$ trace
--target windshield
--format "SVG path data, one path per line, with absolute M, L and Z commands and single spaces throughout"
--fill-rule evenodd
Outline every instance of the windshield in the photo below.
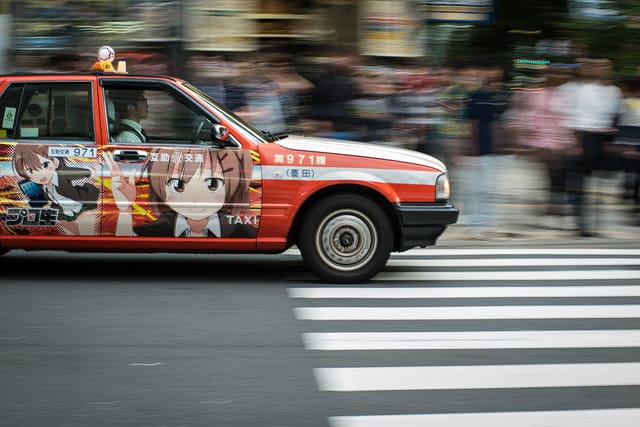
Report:
M 255 127 L 214 100 L 201 90 L 187 82 L 182 82 L 183 85 L 195 93 L 207 103 L 213 107 L 223 115 L 228 121 L 232 122 L 248 132 L 259 142 L 265 142 L 265 140 L 271 142 L 280 139 L 267 131 L 256 129 Z

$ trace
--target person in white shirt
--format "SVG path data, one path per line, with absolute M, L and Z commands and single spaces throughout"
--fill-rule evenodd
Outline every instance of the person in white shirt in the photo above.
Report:
M 568 83 L 565 88 L 570 88 L 566 93 L 571 100 L 570 105 L 568 126 L 576 132 L 582 145 L 585 170 L 589 172 L 602 167 L 604 143 L 613 139 L 615 131 L 614 122 L 623 98 L 622 91 L 609 80 L 612 71 L 610 61 L 606 59 L 596 59 L 586 58 L 581 61 L 580 78 L 577 82 Z
M 574 82 L 566 84 L 561 88 L 569 100 L 567 114 L 568 118 L 567 126 L 574 131 L 582 152 L 575 161 L 568 175 L 568 187 L 572 194 L 580 236 L 590 236 L 594 234 L 586 224 L 585 206 L 583 190 L 585 177 L 591 175 L 593 171 L 606 169 L 610 167 L 608 163 L 611 157 L 607 155 L 606 145 L 613 142 L 616 130 L 614 124 L 621 103 L 623 98 L 622 91 L 609 80 L 612 72 L 611 62 L 607 59 L 584 58 L 580 60 L 579 79 Z
M 143 92 L 134 90 L 118 90 L 115 96 L 110 95 L 120 116 L 120 120 L 117 125 L 117 135 L 114 142 L 123 143 L 143 143 L 148 142 L 148 137 L 140 121 L 148 118 L 148 104 Z

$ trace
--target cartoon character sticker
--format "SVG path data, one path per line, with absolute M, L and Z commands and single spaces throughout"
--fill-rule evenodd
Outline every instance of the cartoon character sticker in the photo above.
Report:
M 172 237 L 255 237 L 260 216 L 250 211 L 249 188 L 251 182 L 253 162 L 251 156 L 240 150 L 222 150 L 196 147 L 182 148 L 153 148 L 140 171 L 133 169 L 126 174 L 110 153 L 104 153 L 105 163 L 111 175 L 111 187 L 114 203 L 118 210 L 115 235 L 120 236 Z M 145 188 L 149 188 L 147 201 L 152 215 L 134 215 L 134 205 L 144 204 Z M 136 174 L 140 175 L 137 183 Z
M 96 235 L 97 209 L 100 191 L 92 182 L 95 173 L 91 168 L 73 167 L 69 165 L 67 159 L 49 156 L 49 146 L 23 143 L 15 145 L 13 156 L 13 168 L 22 179 L 18 184 L 22 200 L 27 199 L 29 208 L 17 206 L 7 209 L 5 224 L 10 227 L 19 226 L 41 226 L 50 227 L 61 226 L 63 233 L 67 235 Z

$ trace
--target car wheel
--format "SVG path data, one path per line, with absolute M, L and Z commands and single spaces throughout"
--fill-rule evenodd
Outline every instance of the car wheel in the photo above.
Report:
M 341 194 L 326 198 L 315 204 L 307 213 L 302 223 L 298 243 L 303 257 L 309 268 L 322 278 L 330 282 L 347 283 L 356 283 L 366 281 L 382 270 L 388 260 L 393 244 L 393 236 L 390 222 L 384 211 L 376 203 L 362 196 L 350 194 Z

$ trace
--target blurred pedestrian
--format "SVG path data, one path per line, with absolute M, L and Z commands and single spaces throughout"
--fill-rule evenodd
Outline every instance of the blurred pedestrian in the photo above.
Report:
M 587 237 L 595 235 L 594 224 L 589 224 L 588 215 L 595 213 L 586 211 L 587 204 L 585 198 L 585 179 L 597 171 L 611 168 L 609 162 L 611 157 L 607 155 L 606 145 L 613 143 L 615 132 L 614 123 L 622 98 L 622 91 L 610 81 L 612 71 L 611 64 L 608 59 L 583 58 L 580 62 L 579 77 L 575 82 L 564 85 L 562 90 L 569 100 L 569 125 L 575 132 L 576 137 L 581 148 L 581 152 L 571 163 L 571 168 L 568 172 L 568 190 L 571 195 L 580 235 Z
M 265 72 L 264 67 L 253 61 L 247 60 L 235 64 L 237 72 L 235 77 L 227 88 L 226 97 L 227 107 L 251 124 L 257 129 L 263 132 L 267 138 L 287 133 L 287 128 L 281 102 L 279 97 L 277 84 L 270 80 Z
M 464 86 L 459 78 L 459 71 L 455 70 L 443 70 L 442 75 L 442 83 L 440 89 L 437 94 L 438 102 L 440 109 L 439 121 L 435 124 L 436 132 L 441 140 L 441 159 L 449 166 L 455 165 L 459 158 L 463 142 L 468 140 L 470 133 L 469 121 L 467 119 L 467 104 L 470 93 Z
M 231 68 L 223 56 L 219 55 L 208 56 L 204 55 L 194 55 L 189 62 L 191 76 L 193 83 L 214 100 L 222 105 L 226 105 L 226 82 L 231 76 Z
M 617 131 L 615 139 L 616 152 L 620 157 L 622 164 L 622 169 L 624 174 L 623 191 L 623 199 L 630 200 L 633 204 L 633 208 L 632 212 L 634 224 L 640 225 L 640 220 L 639 216 L 640 212 L 640 80 L 636 77 L 626 85 L 624 98 L 618 116 L 618 120 L 616 125 Z
M 542 163 L 547 175 L 548 183 L 547 213 L 554 215 L 562 215 L 566 213 L 564 208 L 568 201 L 568 197 L 566 193 L 566 177 L 569 159 L 578 156 L 581 151 L 577 144 L 574 133 L 568 126 L 568 118 L 570 113 L 569 104 L 570 100 L 560 87 L 571 78 L 571 68 L 561 68 L 551 67 L 544 72 L 544 82 L 541 87 L 529 90 L 519 91 L 520 107 L 514 118 L 514 127 L 518 137 L 518 146 L 526 149 L 525 154 L 529 159 Z
M 351 109 L 351 102 L 360 97 L 360 90 L 357 83 L 352 74 L 353 57 L 348 55 L 331 55 L 327 60 L 324 71 L 314 82 L 315 87 L 313 92 L 311 114 L 314 120 L 329 122 L 331 131 L 330 136 L 345 139 L 352 139 L 356 137 L 355 132 L 354 119 Z
M 297 71 L 294 66 L 290 57 L 283 55 L 272 58 L 265 66 L 265 73 L 269 80 L 275 84 L 275 88 L 281 105 L 285 123 L 288 130 L 299 130 L 300 111 L 303 97 L 311 95 L 314 85 Z
M 498 89 L 500 82 L 497 74 L 492 73 L 485 76 L 480 88 L 471 93 L 468 106 L 468 116 L 471 122 L 471 140 L 470 153 L 472 157 L 469 200 L 464 205 L 469 211 L 470 225 L 484 229 L 496 226 L 501 222 L 500 210 L 496 207 L 500 200 L 500 190 L 496 184 L 497 175 L 501 168 L 495 128 L 496 123 L 506 108 L 506 103 Z

